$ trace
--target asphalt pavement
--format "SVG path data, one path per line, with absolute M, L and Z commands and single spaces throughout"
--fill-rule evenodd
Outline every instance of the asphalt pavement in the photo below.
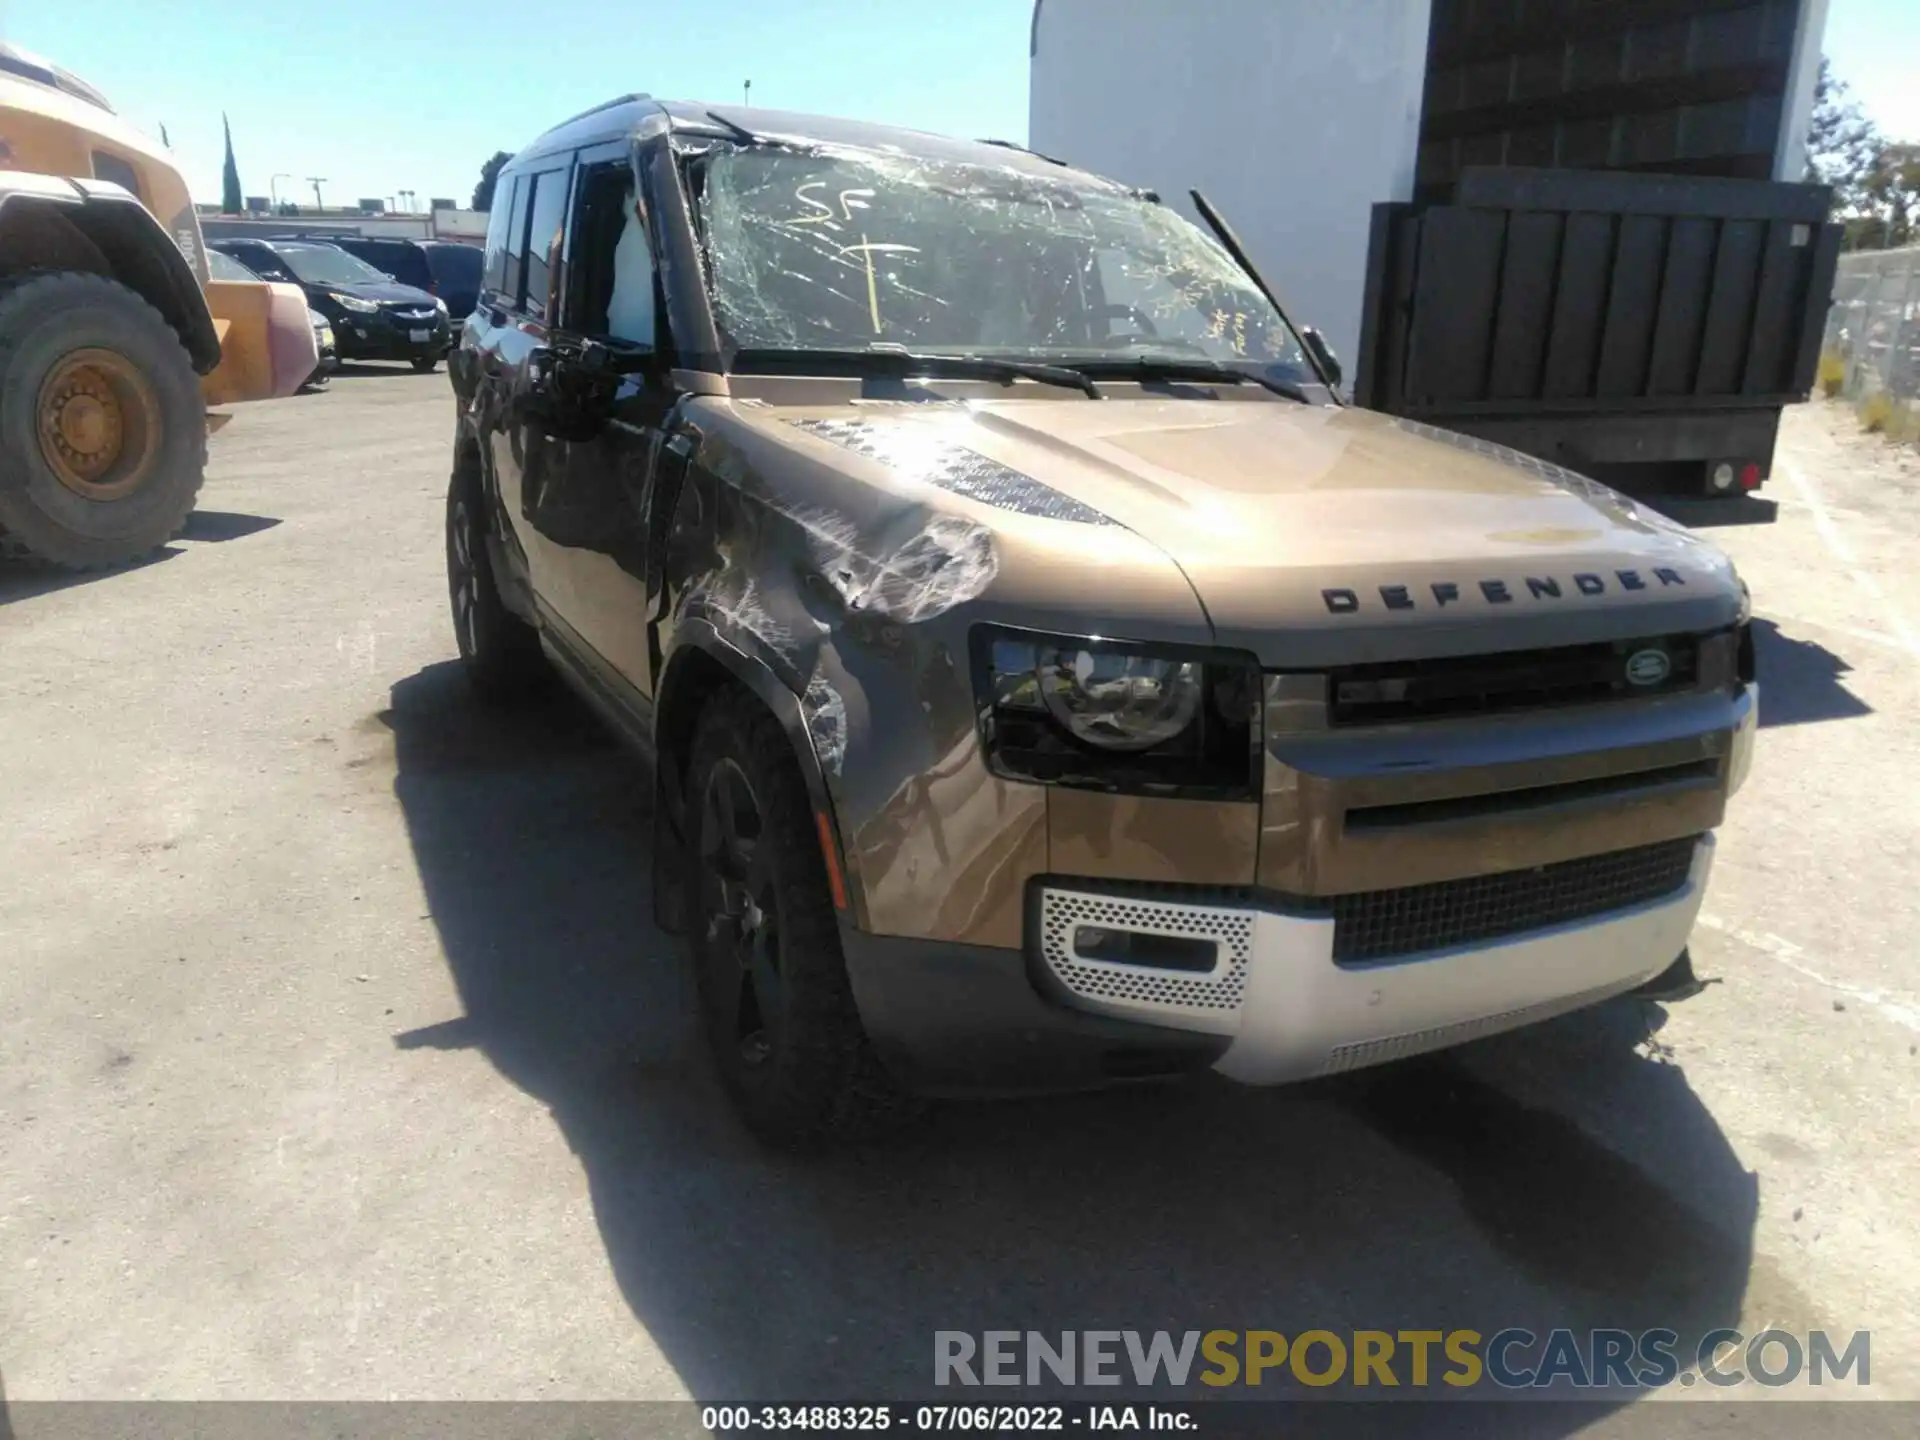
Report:
M 1772 523 L 1714 527 L 1755 591 L 1765 720 L 1753 776 L 1726 828 L 1694 956 L 1716 985 L 1672 1011 L 1625 1001 L 1429 1061 L 1294 1090 L 1252 1091 L 1213 1081 L 1060 1100 L 943 1107 L 901 1143 L 810 1163 L 766 1155 L 734 1123 L 700 1052 L 679 948 L 649 926 L 646 789 L 637 766 L 564 698 L 506 718 L 477 708 L 458 677 L 444 591 L 440 528 L 454 407 L 445 376 L 358 366 L 323 393 L 249 407 L 217 438 L 202 506 L 183 537 L 146 565 L 78 581 L 15 565 L 0 570 L 0 1366 L 8 1398 L 906 1398 L 928 1390 L 935 1330 L 1625 1328 L 1872 1331 L 1873 1393 L 1920 1397 L 1920 983 L 1914 951 L 1920 832 L 1920 468 L 1817 404 L 1789 415 Z

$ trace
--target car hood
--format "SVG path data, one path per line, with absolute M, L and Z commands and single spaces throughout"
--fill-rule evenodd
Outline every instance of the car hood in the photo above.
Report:
M 434 307 L 434 297 L 418 288 L 396 282 L 368 282 L 355 284 L 327 284 L 311 283 L 306 287 L 311 291 L 334 292 L 351 295 L 358 298 L 386 303 L 411 303 L 427 308 Z
M 1573 472 L 1492 444 L 1367 410 L 1256 400 L 1114 399 L 1098 403 L 1062 399 L 862 408 L 861 426 L 928 428 L 902 437 L 963 447 L 1126 527 L 1161 549 L 1186 575 L 1220 643 L 1250 650 L 1274 667 L 1569 644 L 1716 628 L 1735 621 L 1743 590 L 1726 557 L 1674 523 Z

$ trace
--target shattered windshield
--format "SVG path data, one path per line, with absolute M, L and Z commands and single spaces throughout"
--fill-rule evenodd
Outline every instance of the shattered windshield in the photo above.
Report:
M 916 351 L 1029 359 L 1057 363 L 1204 358 L 1302 380 L 1314 379 L 1295 336 L 1265 297 L 1221 248 L 1170 208 L 1106 183 L 1079 176 L 1043 177 L 1008 166 L 955 163 L 865 151 L 800 152 L 769 145 L 719 151 L 706 160 L 699 190 L 706 258 L 717 321 L 731 350 L 857 350 L 880 344 Z

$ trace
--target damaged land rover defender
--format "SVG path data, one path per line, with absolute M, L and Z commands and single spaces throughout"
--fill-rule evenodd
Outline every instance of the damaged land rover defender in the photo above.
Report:
M 1529 457 L 1344 405 L 1327 347 L 1289 322 L 1205 202 L 1211 236 L 1155 198 L 1014 148 L 810 117 L 625 97 L 537 139 L 500 174 L 481 298 L 450 361 L 458 402 L 446 550 L 459 654 L 481 692 L 506 697 L 555 670 L 654 760 L 651 904 L 662 928 L 686 936 L 717 1069 L 751 1127 L 778 1143 L 815 1144 L 901 1111 L 903 1096 L 1064 1088 L 1210 1068 L 1255 1084 L 1328 1074 L 1454 1043 L 1629 992 L 1680 994 L 1718 822 L 1747 769 L 1757 717 L 1746 589 L 1719 552 L 1599 485 Z

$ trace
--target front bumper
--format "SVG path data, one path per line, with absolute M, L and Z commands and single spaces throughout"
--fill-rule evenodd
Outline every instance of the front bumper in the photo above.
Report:
M 1684 949 L 1703 898 L 1714 851 L 1711 835 L 1697 839 L 1683 884 L 1654 900 L 1527 932 L 1364 964 L 1336 962 L 1334 918 L 1190 898 L 1115 904 L 1098 886 L 1075 891 L 1072 881 L 1048 881 L 1038 897 L 1036 935 L 1027 952 L 846 933 L 843 937 L 852 987 L 865 1025 L 884 1061 L 905 1083 L 929 1093 L 988 1093 L 1079 1088 L 1212 1066 L 1230 1078 L 1250 1084 L 1276 1084 L 1345 1071 L 1445 1047 L 1573 1010 L 1630 990 L 1666 969 Z M 1111 927 L 1219 942 L 1212 972 L 1174 971 L 1073 957 L 1072 973 L 1057 962 L 1073 926 L 1043 918 L 1057 913 Z
M 429 325 L 392 320 L 384 314 L 365 315 L 344 313 L 332 322 L 336 349 L 341 359 L 377 359 L 406 360 L 443 355 L 452 343 L 452 328 L 445 316 L 439 316 Z M 425 335 L 424 340 L 412 338 L 417 334 Z
M 1489 943 L 1355 967 L 1339 967 L 1332 961 L 1333 921 L 1261 913 L 1256 920 L 1245 997 L 1236 1015 L 1232 1043 L 1215 1068 L 1245 1083 L 1269 1084 L 1346 1071 L 1450 1046 L 1571 1011 L 1634 988 L 1669 967 L 1685 947 L 1702 902 L 1715 849 L 1711 836 L 1698 840 L 1687 883 L 1658 901 Z

